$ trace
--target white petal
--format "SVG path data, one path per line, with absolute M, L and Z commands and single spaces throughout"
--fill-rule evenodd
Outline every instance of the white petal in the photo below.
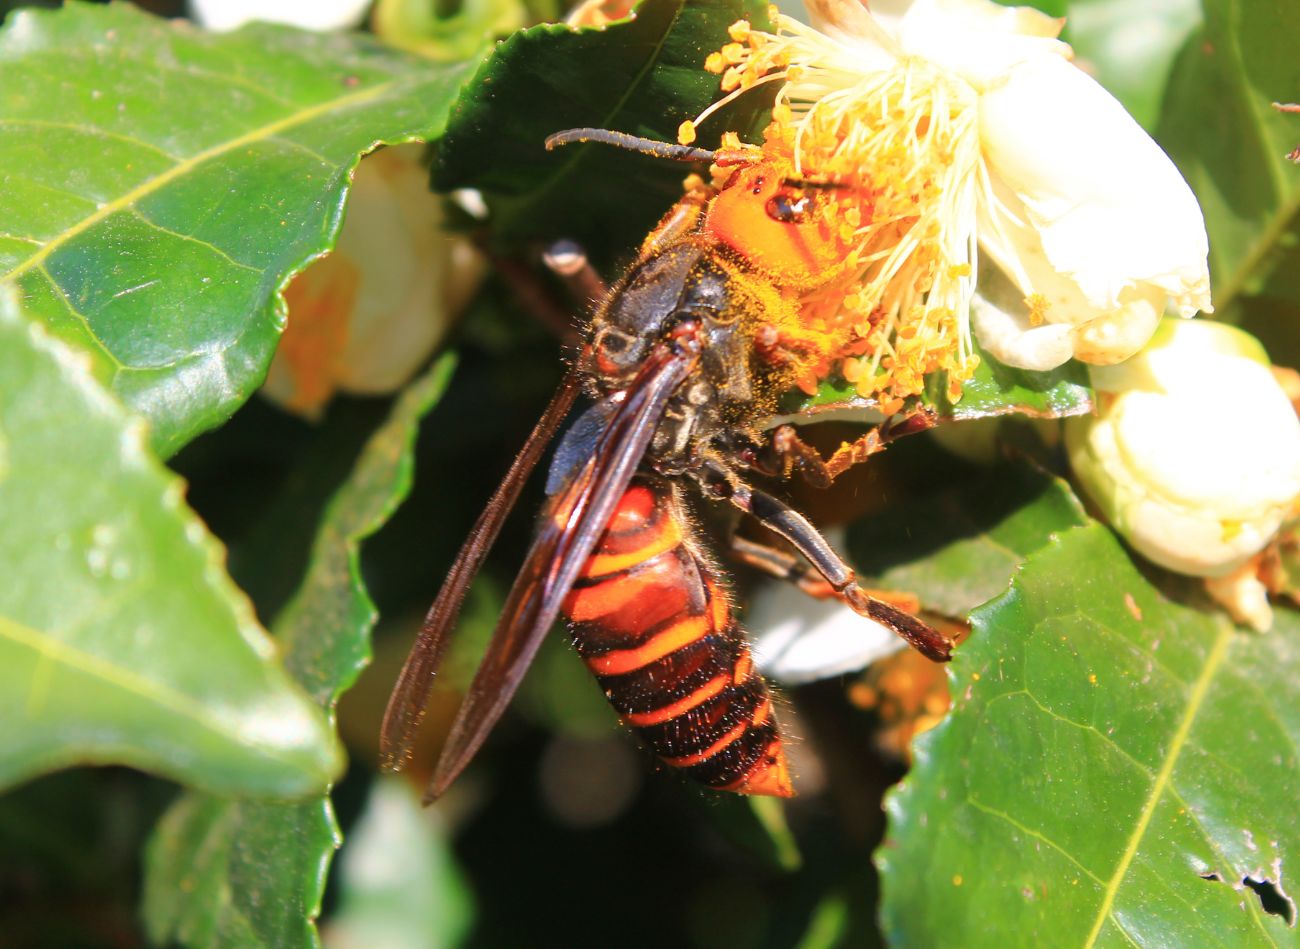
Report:
M 1147 558 L 1170 569 L 1191 575 L 1220 577 L 1239 568 L 1270 541 L 1300 493 L 1300 420 L 1267 365 L 1252 357 L 1256 347 L 1242 344 L 1239 331 L 1198 321 L 1165 320 L 1153 346 L 1125 365 L 1097 373 L 1107 387 L 1099 416 L 1067 420 L 1066 441 L 1077 479 L 1114 526 Z M 1219 353 L 1205 344 L 1215 335 L 1228 343 Z M 1112 391 L 1117 382 L 1136 386 Z
M 1072 333 L 1075 357 L 1085 362 L 1096 365 L 1111 365 L 1127 359 L 1137 353 L 1149 340 L 1159 324 L 1165 303 L 1165 295 L 1161 288 L 1145 285 L 1141 288 L 1125 290 L 1121 295 L 1120 306 L 1076 327 Z
M 886 69 L 893 65 L 901 51 L 885 20 L 871 15 L 859 0 L 805 0 L 810 22 L 817 30 L 851 48 L 850 61 L 856 60 L 855 68 L 868 72 Z
M 1055 268 L 1045 252 L 1040 232 L 1030 221 L 1030 212 L 1004 182 L 996 178 L 987 183 L 987 192 L 978 212 L 981 249 L 1017 287 L 1021 297 L 1012 305 L 1005 293 L 996 299 L 1004 311 L 1026 314 L 1024 300 L 1030 296 L 1038 297 L 1040 316 L 1048 324 L 1072 324 L 1073 356 L 1096 365 L 1109 365 L 1129 358 L 1146 343 L 1157 326 L 1168 296 L 1163 288 L 1144 282 L 1123 289 L 1116 300 L 1104 304 L 1090 300 L 1075 281 Z M 1022 362 L 1012 362 L 1023 368 L 1032 368 Z
M 1020 314 L 1014 314 L 976 293 L 971 304 L 971 324 L 981 345 L 987 352 L 1004 365 L 1035 371 L 1045 371 L 1055 368 L 1070 359 L 1074 352 L 1073 328 L 1067 324 L 1049 324 L 1033 327 L 1029 324 L 1027 309 Z
M 1026 60 L 1041 56 L 1069 59 L 1072 54 L 1069 46 L 1055 39 L 1065 22 L 1027 7 L 1006 7 L 988 0 L 915 0 L 893 30 L 904 50 L 956 74 L 981 91 Z
M 251 21 L 276 22 L 318 31 L 350 28 L 359 25 L 370 5 L 371 0 L 189 0 L 190 11 L 198 23 L 212 30 L 231 30 Z
M 1203 378 L 1198 386 L 1179 384 L 1167 392 L 1132 391 L 1120 396 L 1112 420 L 1130 471 L 1146 485 L 1157 486 L 1162 496 L 1173 503 L 1212 513 L 1223 521 L 1247 521 L 1264 517 L 1272 526 L 1260 530 L 1270 534 L 1300 490 L 1300 422 L 1267 368 L 1247 359 L 1226 358 L 1219 361 L 1211 383 Z
M 1074 66 L 1054 55 L 1028 58 L 981 97 L 980 122 L 983 153 L 995 188 L 1004 187 L 1022 208 L 1027 223 L 1041 235 L 1041 248 L 1052 268 L 1069 278 L 1092 305 L 1103 311 L 1119 306 L 1123 290 L 1148 282 L 1172 296 L 1181 313 L 1210 309 L 1206 240 L 1203 217 L 1194 197 L 1174 165 L 1110 94 Z
M 1011 7 L 989 0 L 919 0 L 899 4 L 908 8 L 904 11 L 905 29 L 921 31 L 937 34 L 946 31 L 966 34 L 969 39 L 973 31 L 982 34 L 997 34 L 1054 39 L 1058 37 L 1065 23 L 1064 18 L 1052 17 L 1030 6 Z M 870 5 L 873 13 L 879 13 L 879 0 L 874 0 Z
M 750 645 L 757 669 L 785 684 L 800 684 L 861 669 L 880 658 L 905 648 L 903 641 L 887 628 L 857 615 L 836 600 L 814 600 L 788 583 L 773 582 L 761 588 L 750 603 L 746 624 L 756 632 Z

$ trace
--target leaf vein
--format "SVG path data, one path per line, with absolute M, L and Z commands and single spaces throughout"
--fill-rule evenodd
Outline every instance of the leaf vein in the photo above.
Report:
M 304 144 L 293 139 L 281 136 L 277 136 L 267 140 L 276 144 L 286 146 L 314 158 L 323 165 L 332 167 L 338 163 L 316 150 Z
M 1186 708 L 1172 739 L 1160 769 L 1153 782 L 1142 811 L 1106 888 L 1092 928 L 1083 945 L 1087 949 L 1094 946 L 1106 919 L 1112 916 L 1115 898 L 1142 841 L 1160 799 L 1169 785 L 1174 768 L 1185 745 L 1210 685 L 1223 660 L 1234 632 L 1233 625 L 1220 621 L 1218 634 L 1207 657 L 1201 674 L 1193 685 Z
M 1085 866 L 1063 846 L 1041 833 L 1021 823 L 1005 812 L 981 802 L 976 798 L 968 793 L 966 798 L 967 802 L 975 808 L 989 815 L 1003 820 L 1019 831 L 1047 845 L 1059 853 L 1091 880 L 1099 886 L 1104 886 L 1105 882 Z
M 49 271 L 42 262 L 37 268 L 37 272 L 42 275 L 64 306 L 66 312 L 80 323 L 96 349 L 112 366 L 115 370 L 122 371 L 128 367 L 105 345 L 89 322 L 88 317 L 74 305 L 66 290 Z
M 171 687 L 145 678 L 129 669 L 87 652 L 6 616 L 0 616 L 0 636 L 70 669 L 99 679 L 190 720 L 227 740 L 242 744 L 243 740 L 236 729 L 231 729 L 212 716 L 202 702 Z M 285 757 L 274 748 L 265 748 L 262 753 L 275 758 Z
M 417 81 L 412 79 L 395 79 L 369 88 L 312 104 L 200 152 L 145 181 L 116 198 L 99 206 L 96 210 L 46 243 L 41 249 L 0 276 L 0 282 L 11 279 L 42 264 L 57 249 L 118 211 L 130 207 L 202 165 L 251 144 L 267 140 L 289 129 L 303 125 L 321 116 L 380 97 L 402 83 L 411 84 Z
M 224 250 L 216 245 L 195 236 L 177 231 L 159 223 L 148 216 L 137 207 L 132 207 L 128 211 L 145 224 L 163 233 L 188 243 L 192 243 L 211 251 L 233 267 L 260 275 L 262 271 L 251 265 L 243 263 L 233 258 Z
M 15 125 L 23 125 L 41 128 L 54 128 L 77 132 L 89 136 L 112 139 L 149 150 L 171 162 L 179 162 L 185 159 L 181 156 L 167 151 L 159 146 L 147 141 L 97 126 L 49 119 L 41 119 L 12 117 L 0 117 L 0 126 Z

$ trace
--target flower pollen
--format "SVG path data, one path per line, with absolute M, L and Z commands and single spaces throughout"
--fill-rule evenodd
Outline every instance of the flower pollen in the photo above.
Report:
M 921 393 L 928 374 L 943 371 L 958 384 L 970 376 L 976 363 L 970 342 L 969 307 L 976 276 L 976 197 L 980 182 L 980 148 L 976 98 L 969 86 L 921 58 L 901 56 L 888 68 L 865 74 L 857 51 L 784 15 L 775 14 L 773 34 L 734 25 L 729 32 L 734 41 L 715 54 L 727 63 L 721 83 L 726 96 L 699 116 L 696 123 L 750 89 L 769 82 L 782 82 L 764 137 L 763 158 L 788 160 L 794 180 L 829 183 L 825 214 L 844 249 L 842 267 L 827 282 L 803 293 L 799 314 L 802 327 L 782 327 L 783 333 L 806 340 L 820 335 L 824 375 L 837 369 L 862 397 L 879 399 L 882 408 Z

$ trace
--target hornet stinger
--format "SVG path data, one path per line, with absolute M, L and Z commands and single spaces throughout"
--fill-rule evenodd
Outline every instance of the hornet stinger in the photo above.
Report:
M 422 628 L 389 702 L 380 743 L 387 768 L 403 767 L 466 591 L 518 494 L 580 392 L 595 403 L 570 426 L 554 454 L 537 535 L 508 597 L 484 659 L 457 715 L 426 795 L 428 801 L 443 793 L 476 753 L 516 690 L 545 635 L 560 614 L 570 623 L 574 645 L 619 714 L 663 762 L 711 789 L 784 797 L 793 794 L 770 690 L 754 667 L 718 567 L 700 543 L 684 506 L 687 493 L 730 503 L 785 539 L 804 558 L 737 538 L 739 559 L 796 583 L 812 595 L 836 597 L 859 614 L 884 624 L 934 661 L 947 661 L 953 644 L 930 626 L 859 588 L 854 573 L 808 520 L 779 499 L 748 484 L 747 473 L 786 478 L 796 471 L 820 486 L 876 451 L 892 436 L 930 424 L 918 413 L 879 427 L 824 459 L 787 425 L 764 430 L 778 400 L 818 358 L 816 342 L 780 327 L 797 327 L 799 307 L 819 292 L 833 292 L 847 250 L 826 206 L 856 201 L 869 214 L 870 194 L 849 194 L 841 184 L 797 179 L 788 160 L 736 144 L 716 151 L 659 143 L 603 130 L 573 129 L 550 137 L 547 147 L 594 140 L 677 160 L 708 161 L 732 171 L 719 187 L 694 185 L 647 237 L 635 262 L 598 307 L 579 356 L 465 542 Z

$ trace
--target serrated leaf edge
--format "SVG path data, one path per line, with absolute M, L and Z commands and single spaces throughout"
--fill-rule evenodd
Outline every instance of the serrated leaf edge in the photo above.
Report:
M 226 549 L 209 533 L 200 519 L 183 503 L 184 482 L 159 462 L 146 445 L 147 425 L 124 407 L 89 376 L 84 356 L 51 336 L 41 323 L 24 318 L 16 307 L 11 289 L 0 282 L 0 321 L 11 321 L 27 330 L 34 348 L 52 359 L 68 387 L 76 389 L 98 414 L 119 429 L 122 461 L 147 469 L 163 483 L 158 505 L 175 513 L 176 524 L 186 544 L 202 553 L 204 582 L 214 589 L 231 610 L 234 626 L 242 641 L 263 661 L 279 663 L 279 654 L 274 640 L 257 622 L 252 604 L 225 572 Z M 232 728 L 209 715 L 206 707 L 174 689 L 143 679 L 130 669 L 71 646 L 49 634 L 0 615 L 0 634 L 64 665 L 109 680 L 171 712 L 183 715 L 238 747 L 248 746 L 239 728 Z M 111 750 L 104 756 L 76 752 L 65 758 L 51 757 L 38 762 L 40 772 L 74 761 L 119 761 Z M 256 753 L 269 761 L 289 761 L 293 756 L 258 744 Z M 330 775 L 340 773 L 343 763 L 341 748 L 332 741 Z M 29 704 L 37 694 L 44 677 L 33 680 Z

